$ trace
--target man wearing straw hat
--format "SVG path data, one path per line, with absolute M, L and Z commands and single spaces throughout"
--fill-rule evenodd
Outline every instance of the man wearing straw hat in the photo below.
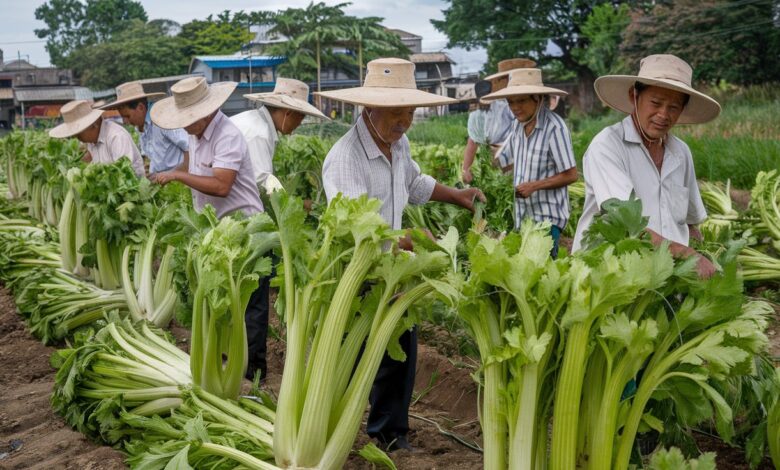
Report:
M 174 169 L 181 164 L 188 149 L 188 134 L 182 129 L 163 129 L 155 125 L 151 119 L 151 101 L 165 96 L 165 93 L 146 93 L 140 81 L 134 81 L 119 85 L 116 89 L 117 98 L 114 102 L 104 105 L 99 109 L 108 110 L 117 110 L 125 123 L 134 126 L 139 132 L 139 142 L 141 153 L 149 159 L 149 172 L 153 174 Z
M 306 115 L 324 119 L 329 119 L 308 102 L 309 88 L 305 83 L 298 80 L 279 77 L 276 82 L 273 92 L 248 94 L 243 97 L 262 105 L 257 109 L 249 110 L 231 117 L 231 121 L 239 128 L 246 140 L 257 183 L 264 186 L 269 175 L 273 175 L 273 165 L 272 160 L 277 142 L 277 132 L 288 136 L 299 126 Z
M 497 156 L 501 167 L 513 172 L 513 183 L 515 190 L 515 228 L 519 229 L 523 220 L 529 218 L 539 222 L 550 222 L 553 245 L 551 256 L 556 259 L 560 235 L 568 220 L 569 206 L 567 186 L 577 180 L 577 170 L 569 131 L 563 119 L 547 107 L 545 97 L 567 95 L 564 91 L 543 85 L 541 70 L 532 67 L 511 71 L 508 87 L 484 97 L 485 101 L 505 100 L 516 119 L 509 136 L 501 151 Z
M 470 170 L 479 146 L 486 143 L 494 156 L 508 136 L 515 118 L 504 99 L 489 102 L 489 108 L 485 114 L 484 129 L 483 133 L 472 133 L 470 128 L 469 137 L 464 151 L 463 174 L 464 183 L 471 183 L 473 177 Z M 490 91 L 494 93 L 504 89 L 507 85 L 510 72 L 518 69 L 535 67 L 536 63 L 532 60 L 525 58 L 504 59 L 498 63 L 498 72 L 482 79 L 492 84 Z
M 323 183 L 328 201 L 340 193 L 347 197 L 358 197 L 364 194 L 382 201 L 381 215 L 393 229 L 400 229 L 404 208 L 408 203 L 421 204 L 430 200 L 453 203 L 472 210 L 475 197 L 485 201 L 482 193 L 475 188 L 457 190 L 438 183 L 430 176 L 421 174 L 418 164 L 412 160 L 406 130 L 410 127 L 416 107 L 445 105 L 455 100 L 449 98 L 417 90 L 414 75 L 414 63 L 402 59 L 388 58 L 368 62 L 365 83 L 361 87 L 323 92 L 318 95 L 365 107 L 354 125 L 330 150 L 323 164 Z M 367 425 L 368 434 L 379 439 L 390 450 L 401 448 L 411 449 L 405 437 L 409 429 L 408 413 L 415 376 L 417 343 L 416 328 L 401 335 L 400 342 L 407 357 L 405 362 L 394 361 L 387 354 L 381 364 L 370 396 L 371 408 Z
M 129 158 L 137 176 L 141 177 L 146 175 L 140 153 L 128 131 L 119 124 L 102 119 L 103 110 L 93 109 L 90 103 L 84 100 L 74 100 L 63 105 L 60 111 L 64 122 L 49 131 L 49 135 L 54 138 L 66 138 L 75 137 L 81 142 L 86 144 L 87 151 L 83 159 L 88 162 L 102 164 L 113 163 L 124 157 Z
M 208 204 L 213 206 L 219 218 L 238 212 L 248 216 L 264 211 L 263 209 L 245 139 L 237 127 L 220 109 L 236 87 L 236 82 L 219 82 L 208 85 L 204 77 L 192 77 L 181 80 L 171 87 L 172 97 L 163 99 L 156 103 L 151 111 L 152 122 L 164 129 L 183 128 L 189 135 L 189 154 L 176 169 L 154 175 L 153 180 L 164 185 L 171 181 L 178 181 L 191 187 L 194 208 L 199 212 Z M 247 333 L 249 361 L 246 375 L 251 378 L 258 372 L 263 376 L 266 372 L 265 358 L 268 303 L 268 284 L 260 281 L 258 288 L 251 295 L 246 314 L 249 326 L 259 324 L 255 317 L 265 311 L 266 327 Z
M 684 257 L 697 256 L 699 276 L 710 277 L 716 269 L 709 260 L 688 246 L 690 237 L 699 234 L 695 226 L 705 220 L 707 216 L 699 191 L 690 150 L 684 142 L 669 133 L 675 124 L 691 124 L 704 123 L 716 118 L 720 112 L 720 105 L 712 98 L 691 87 L 692 69 L 689 64 L 674 55 L 660 54 L 646 57 L 641 61 L 639 74 L 635 76 L 618 75 L 598 77 L 594 86 L 599 97 L 606 105 L 629 115 L 620 122 L 604 129 L 593 139 L 584 156 L 583 165 L 586 187 L 585 203 L 572 248 L 576 250 L 582 246 L 584 234 L 605 201 L 612 198 L 627 200 L 632 192 L 642 201 L 643 215 L 649 217 L 648 228 L 653 243 L 657 245 L 666 240 L 670 242 L 670 250 L 675 256 Z

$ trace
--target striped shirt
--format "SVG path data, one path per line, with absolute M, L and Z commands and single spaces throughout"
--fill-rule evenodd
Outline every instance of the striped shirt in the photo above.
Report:
M 378 147 L 371 136 L 362 115 L 350 130 L 336 142 L 327 155 L 323 165 L 323 182 L 328 202 L 341 192 L 345 197 L 356 198 L 364 194 L 383 202 L 379 213 L 393 229 L 401 229 L 403 212 L 407 203 L 422 204 L 430 200 L 436 182 L 431 176 L 422 174 L 417 163 L 412 160 L 408 139 L 405 135 L 391 145 L 392 162 L 388 160 Z
M 145 118 L 144 129 L 140 134 L 139 139 L 140 149 L 143 155 L 150 159 L 149 173 L 156 173 L 173 170 L 181 164 L 183 160 L 183 153 L 188 150 L 188 135 L 184 129 L 163 129 L 155 125 L 150 118 L 151 104 Z
M 570 134 L 564 120 L 543 105 L 538 114 L 536 124 L 530 135 L 526 136 L 523 125 L 516 120 L 512 127 L 511 133 L 503 150 L 498 157 L 502 167 L 514 164 L 514 174 L 513 183 L 515 187 L 519 184 L 546 179 L 576 166 Z M 515 197 L 515 225 L 518 229 L 523 219 L 530 218 L 538 222 L 547 221 L 563 229 L 568 221 L 570 212 L 567 186 L 553 189 L 544 189 L 535 191 L 527 198 Z
M 87 143 L 87 148 L 92 158 L 92 163 L 99 164 L 111 164 L 123 157 L 130 158 L 136 176 L 140 177 L 145 176 L 145 171 L 142 158 L 129 132 L 121 125 L 111 121 L 103 120 L 96 143 Z
M 193 135 L 189 135 L 189 173 L 200 176 L 213 177 L 213 169 L 217 168 L 235 171 L 236 175 L 230 191 L 226 197 L 212 196 L 191 188 L 194 208 L 200 212 L 208 203 L 214 207 L 218 218 L 239 211 L 248 216 L 264 211 L 261 202 L 245 140 L 238 129 L 223 112 L 219 111 L 207 127 L 200 139 Z
M 691 152 L 687 145 L 677 137 L 670 135 L 664 146 L 663 164 L 659 172 L 643 143 L 631 117 L 627 116 L 620 122 L 606 128 L 594 137 L 583 158 L 583 169 L 586 193 L 582 216 L 579 220 L 573 244 L 573 250 L 580 250 L 584 235 L 604 202 L 611 197 L 626 201 L 633 191 L 642 202 L 642 214 L 648 217 L 648 228 L 667 239 L 687 246 L 689 242 L 689 225 L 699 224 L 708 218 L 702 201 L 697 182 Z

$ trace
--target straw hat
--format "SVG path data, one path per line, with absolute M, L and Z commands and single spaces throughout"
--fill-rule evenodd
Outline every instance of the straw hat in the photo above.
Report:
M 638 75 L 610 75 L 599 77 L 594 84 L 595 90 L 602 102 L 608 106 L 628 114 L 634 111 L 634 103 L 630 100 L 628 91 L 637 82 L 660 87 L 684 93 L 690 97 L 677 122 L 679 124 L 687 124 L 702 123 L 710 121 L 719 115 L 721 108 L 717 101 L 702 93 L 692 88 L 691 84 L 693 71 L 690 65 L 678 57 L 668 54 L 660 54 L 647 56 L 640 63 L 640 70 Z
M 304 82 L 294 79 L 278 77 L 273 92 L 267 93 L 257 93 L 244 95 L 245 98 L 273 107 L 288 109 L 311 116 L 324 119 L 329 119 L 315 107 L 308 103 L 309 87 Z
M 154 93 L 146 93 L 140 81 L 129 82 L 124 83 L 116 87 L 116 100 L 108 104 L 101 107 L 103 110 L 116 109 L 120 107 L 121 105 L 144 98 L 151 99 L 156 99 L 165 96 L 165 93 L 158 92 Z
M 154 124 L 165 129 L 174 129 L 186 127 L 207 116 L 221 107 L 237 86 L 237 82 L 219 82 L 208 85 L 204 77 L 190 77 L 179 81 L 170 88 L 173 96 L 159 100 L 151 110 L 151 117 Z
M 563 96 L 568 94 L 565 91 L 545 86 L 542 81 L 542 73 L 540 69 L 532 68 L 514 70 L 510 73 L 509 80 L 507 87 L 496 92 L 487 95 L 482 99 L 485 101 L 492 101 L 518 95 L 533 95 L 538 94 Z
M 103 111 L 97 109 L 93 109 L 89 101 L 83 100 L 68 101 L 60 110 L 64 122 L 49 131 L 49 136 L 56 138 L 65 138 L 72 137 L 82 132 L 99 119 L 102 115 Z
M 514 58 L 500 61 L 498 64 L 498 72 L 484 78 L 484 80 L 490 80 L 508 75 L 512 70 L 527 68 L 533 68 L 537 65 L 535 61 L 525 58 Z
M 413 63 L 404 59 L 392 58 L 384 58 L 370 61 L 367 65 L 367 73 L 364 83 L 361 87 L 313 93 L 316 95 L 353 104 L 369 107 L 413 107 L 445 105 L 458 102 L 457 100 L 423 91 L 417 89 L 414 74 L 415 67 Z

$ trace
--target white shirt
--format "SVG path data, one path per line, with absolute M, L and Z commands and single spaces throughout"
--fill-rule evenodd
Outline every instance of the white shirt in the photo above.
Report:
M 269 111 L 264 106 L 257 109 L 249 110 L 233 116 L 230 119 L 242 133 L 246 141 L 252 166 L 257 184 L 263 185 L 269 174 L 273 174 L 273 164 L 272 160 L 278 139 L 277 133 Z
M 145 176 L 145 171 L 142 159 L 140 153 L 128 131 L 118 124 L 107 120 L 103 120 L 101 126 L 97 141 L 96 143 L 87 143 L 87 149 L 92 157 L 92 163 L 101 164 L 108 164 L 116 162 L 122 157 L 126 157 L 130 159 L 136 175 L 139 177 Z
M 431 197 L 436 182 L 431 176 L 422 174 L 417 163 L 412 160 L 408 139 L 405 135 L 391 145 L 392 162 L 385 157 L 372 138 L 362 115 L 350 130 L 336 142 L 327 155 L 323 165 L 323 185 L 329 202 L 339 193 L 351 198 L 356 198 L 364 194 L 382 201 L 380 214 L 393 229 L 401 229 L 403 212 L 407 203 L 420 204 L 427 202 Z
M 491 102 L 490 107 L 485 119 L 485 124 L 486 143 L 493 145 L 500 144 L 506 140 L 510 133 L 513 124 L 516 119 L 514 115 L 511 111 L 505 98 Z
M 627 200 L 633 190 L 642 202 L 644 216 L 649 217 L 648 228 L 667 239 L 687 246 L 689 242 L 689 225 L 699 224 L 707 218 L 697 183 L 691 153 L 687 145 L 680 139 L 670 135 L 665 144 L 663 162 L 660 174 L 643 143 L 634 125 L 631 116 L 627 116 L 624 120 L 604 129 L 593 139 L 584 156 L 583 164 L 586 192 L 584 208 L 576 232 L 572 250 L 580 249 L 584 233 L 606 200 L 612 198 Z
M 215 207 L 218 218 L 240 211 L 249 216 L 264 210 L 254 178 L 246 143 L 237 127 L 220 110 L 208 125 L 200 139 L 190 134 L 189 147 L 189 174 L 213 177 L 213 167 L 236 171 L 236 175 L 229 194 L 225 197 L 211 196 L 191 188 L 195 210 L 201 211 L 207 203 Z

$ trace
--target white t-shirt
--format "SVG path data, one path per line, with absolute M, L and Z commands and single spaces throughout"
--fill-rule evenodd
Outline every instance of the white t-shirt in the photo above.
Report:
M 262 185 L 269 174 L 273 174 L 273 157 L 278 139 L 276 130 L 269 111 L 264 107 L 243 112 L 233 116 L 230 119 L 242 133 L 246 141 L 257 184 Z

